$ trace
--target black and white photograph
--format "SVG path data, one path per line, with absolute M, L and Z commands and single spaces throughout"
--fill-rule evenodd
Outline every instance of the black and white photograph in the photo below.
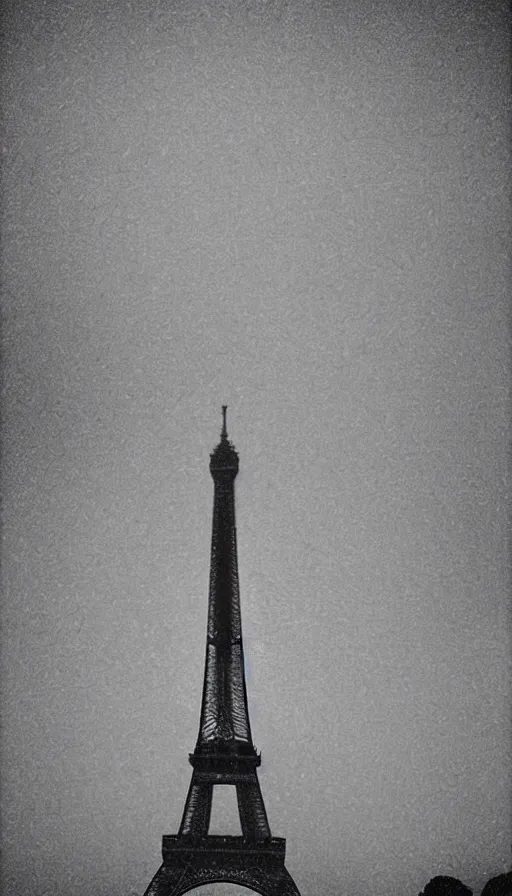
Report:
M 0 259 L 1 329 L 0 896 L 322 896 L 512 896 L 512 650 L 510 522 L 511 24 L 509 4 L 499 0 L 3 0 L 0 39 L 1 172 Z

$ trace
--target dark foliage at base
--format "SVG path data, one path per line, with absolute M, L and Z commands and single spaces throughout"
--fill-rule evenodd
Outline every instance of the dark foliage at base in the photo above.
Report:
M 462 883 L 459 879 L 448 876 L 436 876 L 430 880 L 425 887 L 423 893 L 419 896 L 472 896 L 472 890 Z
M 482 892 L 481 896 L 512 896 L 512 872 L 508 872 L 492 878 L 487 882 Z
M 418 896 L 472 896 L 472 890 L 458 879 L 450 876 L 444 876 L 440 875 L 432 878 Z M 485 885 L 480 896 L 512 896 L 512 871 L 492 878 Z

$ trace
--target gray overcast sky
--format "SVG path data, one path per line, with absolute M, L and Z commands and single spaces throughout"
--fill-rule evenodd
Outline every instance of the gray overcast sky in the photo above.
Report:
M 219 437 L 221 403 L 228 403 L 229 433 L 240 454 L 237 511 L 242 607 L 253 735 L 263 757 L 260 778 L 273 833 L 287 838 L 287 864 L 304 896 L 415 896 L 434 873 L 456 874 L 478 892 L 487 878 L 510 867 L 510 640 L 506 520 L 509 371 L 507 303 L 509 239 L 508 24 L 505 2 L 213 0 L 18 1 L 4 4 L 2 283 L 3 287 L 3 893 L 9 896 L 128 896 L 142 893 L 158 866 L 161 834 L 177 832 L 190 777 L 187 755 L 197 736 L 203 670 L 212 492 L 207 456 Z

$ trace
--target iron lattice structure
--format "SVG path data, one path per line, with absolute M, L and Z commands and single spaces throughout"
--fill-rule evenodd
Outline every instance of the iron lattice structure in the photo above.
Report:
M 261 759 L 253 744 L 249 720 L 244 665 L 237 558 L 234 483 L 239 467 L 238 455 L 226 434 L 226 406 L 223 406 L 223 423 L 220 442 L 210 456 L 210 470 L 214 483 L 214 496 L 205 670 L 199 732 L 194 752 L 188 756 L 193 769 L 191 781 L 178 834 L 163 836 L 163 863 L 146 891 L 145 896 L 177 896 L 206 883 L 223 882 L 239 884 L 266 896 L 301 896 L 285 866 L 285 839 L 272 837 L 257 774 Z M 220 785 L 235 785 L 242 836 L 211 836 L 209 832 L 213 787 Z

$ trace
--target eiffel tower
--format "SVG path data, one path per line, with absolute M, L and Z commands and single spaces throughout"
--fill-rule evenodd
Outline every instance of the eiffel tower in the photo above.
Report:
M 147 889 L 144 896 L 178 896 L 201 885 L 219 882 L 239 884 L 264 896 L 301 896 L 285 865 L 285 839 L 272 837 L 257 775 L 261 759 L 253 744 L 249 719 L 245 678 L 238 577 L 234 490 L 234 481 L 238 471 L 238 455 L 226 434 L 226 406 L 223 406 L 223 422 L 220 442 L 210 456 L 210 471 L 214 481 L 214 497 L 206 656 L 199 734 L 194 751 L 189 757 L 193 772 L 178 835 L 163 835 L 163 863 Z M 235 785 L 242 836 L 209 836 L 213 786 Z

